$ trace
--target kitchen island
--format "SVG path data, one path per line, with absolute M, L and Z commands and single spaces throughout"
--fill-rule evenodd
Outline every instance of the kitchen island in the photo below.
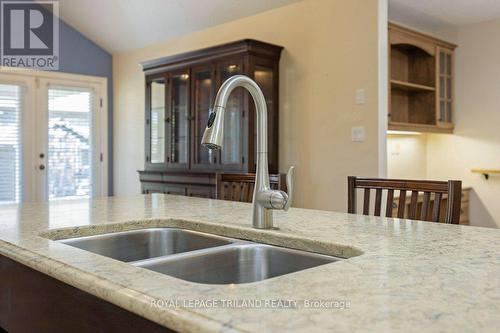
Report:
M 251 204 L 158 194 L 140 196 L 103 198 L 90 200 L 60 201 L 1 206 L 0 211 L 0 256 L 10 259 L 171 330 L 183 332 L 306 332 L 398 331 L 403 332 L 446 331 L 495 332 L 500 326 L 500 230 L 397 219 L 293 208 L 288 212 L 275 212 L 275 230 L 260 230 L 251 228 Z M 243 284 L 211 285 L 190 282 L 103 257 L 53 240 L 149 227 L 174 227 L 341 257 L 343 260 L 257 282 Z

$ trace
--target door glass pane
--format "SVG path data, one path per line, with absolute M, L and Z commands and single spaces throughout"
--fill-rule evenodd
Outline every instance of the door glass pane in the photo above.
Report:
M 170 127 L 169 131 L 170 135 L 170 163 L 187 163 L 188 157 L 188 150 L 189 118 L 188 102 L 189 94 L 189 74 L 180 74 L 172 76 L 172 91 L 171 112 L 170 117 L 167 121 Z
M 442 99 L 440 102 L 440 116 L 439 121 L 444 122 L 446 121 L 446 105 L 444 101 Z
M 448 54 L 446 56 L 446 71 L 447 75 L 451 75 L 452 69 L 452 65 L 451 56 L 452 55 Z
M 445 53 L 441 52 L 440 53 L 439 55 L 440 59 L 439 64 L 440 70 L 440 74 L 444 75 L 445 73 L 446 68 L 445 57 L 446 56 Z
M 441 98 L 445 98 L 445 79 L 444 77 L 440 77 L 439 88 L 440 99 Z
M 80 88 L 51 86 L 48 91 L 48 199 L 73 198 L 85 198 L 92 196 L 92 151 L 91 132 L 93 101 L 93 94 L 91 90 Z
M 194 160 L 195 164 L 211 164 L 214 160 L 214 155 L 217 151 L 207 149 L 201 145 L 201 142 L 204 131 L 207 124 L 208 118 L 213 102 L 213 80 L 210 68 L 194 72 L 193 85 L 194 83 L 194 114 L 195 118 L 194 131 L 195 135 L 194 140 L 195 153 Z
M 15 85 L 8 85 L 0 84 L 0 203 L 8 203 L 19 202 L 21 199 L 21 153 L 22 149 L 21 136 L 21 129 L 22 87 Z
M 447 78 L 447 89 L 446 87 L 447 94 L 447 98 L 450 99 L 452 98 L 452 91 L 451 78 Z
M 449 101 L 445 104 L 447 104 L 446 111 L 446 118 L 447 122 L 451 122 L 453 121 L 452 118 L 452 105 L 450 101 Z
M 243 104 L 243 88 L 236 88 L 231 94 L 228 101 L 225 112 L 224 127 L 224 136 L 223 141 L 224 147 L 221 151 L 222 156 L 221 157 L 223 164 L 240 164 L 242 154 L 241 150 L 242 144 L 241 131 L 243 130 L 241 127 L 241 123 Z M 241 65 L 237 64 L 228 64 L 221 67 L 221 84 L 233 75 L 241 74 L 242 70 Z
M 155 81 L 151 82 L 151 108 L 150 112 L 151 134 L 151 163 L 164 163 L 165 157 L 165 151 L 164 147 L 165 137 L 165 98 L 165 84 L 163 80 L 159 81 Z

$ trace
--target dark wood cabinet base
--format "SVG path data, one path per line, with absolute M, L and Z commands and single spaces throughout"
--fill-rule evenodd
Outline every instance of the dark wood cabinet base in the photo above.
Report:
M 160 193 L 212 199 L 216 198 L 215 188 L 216 182 L 216 177 L 215 173 L 164 172 L 160 171 L 138 171 L 139 173 L 141 184 L 141 189 L 143 194 Z
M 25 332 L 49 333 L 66 332 L 78 333 L 141 332 L 174 332 L 135 314 L 64 283 L 3 256 L 0 256 L 0 327 L 10 333 Z

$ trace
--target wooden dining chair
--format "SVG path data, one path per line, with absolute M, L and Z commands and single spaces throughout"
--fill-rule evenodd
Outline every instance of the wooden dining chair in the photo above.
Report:
M 217 173 L 216 178 L 216 199 L 225 200 L 244 202 L 252 202 L 254 186 L 255 184 L 255 173 Z M 271 189 L 278 189 L 286 191 L 286 174 L 269 174 L 270 182 Z
M 458 224 L 460 218 L 462 183 L 456 180 L 442 181 L 408 180 L 366 178 L 361 178 L 350 176 L 348 179 L 348 213 L 356 214 L 356 210 L 357 200 L 356 193 L 358 189 L 364 190 L 363 199 L 363 215 L 370 215 L 370 197 L 373 189 L 375 192 L 375 201 L 373 207 L 373 215 L 381 217 L 383 191 L 387 191 L 386 212 L 385 217 L 393 217 L 393 211 L 397 206 L 397 213 L 394 217 L 428 221 Z M 399 196 L 397 204 L 394 202 L 395 198 L 395 191 L 399 191 Z M 409 195 L 409 206 L 407 203 L 407 195 Z

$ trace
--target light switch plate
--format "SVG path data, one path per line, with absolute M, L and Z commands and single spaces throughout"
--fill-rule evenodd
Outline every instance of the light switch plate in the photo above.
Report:
M 355 142 L 364 142 L 365 140 L 365 127 L 361 126 L 357 127 L 352 127 L 352 141 Z
M 356 89 L 356 94 L 355 101 L 357 105 L 364 105 L 365 103 L 365 90 L 363 89 Z

